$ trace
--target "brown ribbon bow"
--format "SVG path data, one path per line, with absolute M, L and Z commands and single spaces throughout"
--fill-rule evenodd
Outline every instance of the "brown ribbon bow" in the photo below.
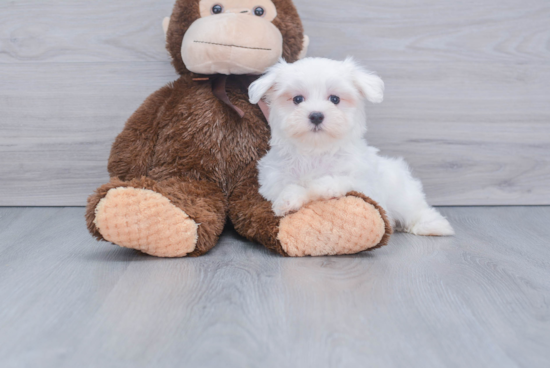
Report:
M 212 91 L 215 96 L 235 111 L 242 119 L 246 114 L 238 107 L 233 104 L 228 97 L 226 88 L 228 75 L 223 75 L 216 75 L 204 77 L 193 78 L 194 81 L 212 81 Z M 241 87 L 247 91 L 249 87 L 259 76 L 249 75 L 238 76 L 237 81 L 240 83 Z M 267 121 L 269 117 L 269 107 L 262 99 L 258 104 Z

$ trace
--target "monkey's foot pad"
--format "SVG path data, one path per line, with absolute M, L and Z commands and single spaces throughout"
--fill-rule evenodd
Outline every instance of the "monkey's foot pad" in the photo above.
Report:
M 354 254 L 383 245 L 387 242 L 391 229 L 384 216 L 374 205 L 359 197 L 353 196 L 349 196 L 341 198 L 310 203 L 297 212 L 282 219 L 278 238 L 283 248 L 288 255 L 294 257 Z
M 198 237 L 197 233 L 198 225 L 183 211 L 174 205 L 165 197 L 160 194 L 150 190 L 130 188 L 117 188 L 109 191 L 96 208 L 95 224 L 104 238 L 109 241 L 120 246 L 138 250 L 153 256 L 162 257 L 183 257 L 195 250 Z

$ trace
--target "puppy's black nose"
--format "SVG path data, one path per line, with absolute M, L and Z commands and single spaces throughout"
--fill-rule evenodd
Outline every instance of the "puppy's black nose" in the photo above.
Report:
M 316 126 L 318 126 L 323 123 L 325 117 L 323 113 L 319 112 L 314 112 L 309 115 L 309 118 L 312 124 L 313 124 Z

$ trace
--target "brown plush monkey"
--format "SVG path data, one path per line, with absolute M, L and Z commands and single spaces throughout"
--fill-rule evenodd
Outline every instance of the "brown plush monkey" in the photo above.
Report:
M 259 194 L 256 163 L 267 151 L 271 132 L 259 107 L 248 102 L 247 86 L 250 82 L 249 74 L 260 74 L 282 56 L 291 63 L 304 55 L 308 40 L 304 35 L 300 18 L 291 0 L 178 0 L 167 26 L 167 47 L 180 78 L 151 95 L 129 120 L 113 145 L 108 167 L 112 181 L 100 187 L 88 200 L 87 216 L 88 229 L 98 239 L 161 257 L 200 256 L 215 246 L 227 220 L 231 221 L 241 235 L 285 256 L 351 254 L 385 245 L 392 231 L 384 212 L 376 203 L 359 193 L 350 193 L 343 198 L 309 204 L 298 212 L 283 218 L 275 217 L 270 204 Z

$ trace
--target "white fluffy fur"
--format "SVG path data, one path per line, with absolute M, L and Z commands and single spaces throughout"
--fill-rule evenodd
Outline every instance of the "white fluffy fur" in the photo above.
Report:
M 358 191 L 374 199 L 387 211 L 393 226 L 398 230 L 420 235 L 444 236 L 454 234 L 453 229 L 446 219 L 426 202 L 421 182 L 413 177 L 406 163 L 401 159 L 386 158 L 378 155 L 378 150 L 368 146 L 365 137 L 367 131 L 365 108 L 365 102 L 381 103 L 383 99 L 384 83 L 378 76 L 361 68 L 350 58 L 342 62 L 317 58 L 307 58 L 290 65 L 283 61 L 268 70 L 266 74 L 250 86 L 250 101 L 255 104 L 264 97 L 271 109 L 269 120 L 272 132 L 270 152 L 259 163 L 260 193 L 268 200 L 272 202 L 275 213 L 281 216 L 297 210 L 310 201 L 342 197 L 350 191 Z M 317 129 L 308 118 L 311 112 L 321 112 L 326 116 L 324 121 Z M 302 95 L 306 101 L 298 105 L 293 102 L 293 97 Z M 341 103 L 336 105 L 330 101 L 331 94 L 340 97 Z

